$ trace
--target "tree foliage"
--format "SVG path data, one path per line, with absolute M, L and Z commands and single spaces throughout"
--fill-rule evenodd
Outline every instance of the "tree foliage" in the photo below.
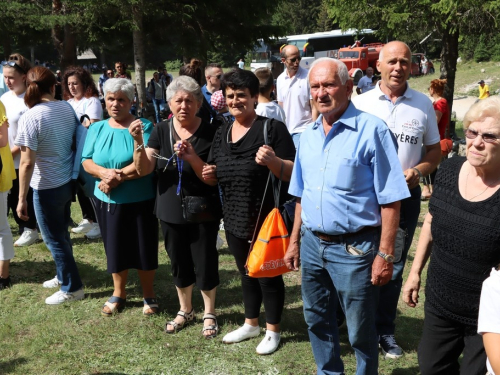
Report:
M 395 1 L 385 0 L 326 0 L 328 4 L 328 11 L 333 20 L 338 22 L 342 28 L 370 28 L 378 30 L 378 35 L 382 38 L 386 37 L 399 39 L 415 45 L 428 34 L 432 32 L 432 37 L 441 39 L 441 77 L 448 80 L 445 96 L 451 104 L 452 102 L 460 36 L 479 35 L 487 31 L 498 32 L 497 18 L 500 13 L 500 0 L 404 0 Z

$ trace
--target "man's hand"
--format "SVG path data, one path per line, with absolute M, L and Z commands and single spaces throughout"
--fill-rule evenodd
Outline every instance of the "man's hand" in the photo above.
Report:
M 409 189 L 412 189 L 419 185 L 420 179 L 420 177 L 418 173 L 415 169 L 411 168 L 405 170 L 404 173 L 407 184 Z
M 298 271 L 300 266 L 300 252 L 299 245 L 298 241 L 294 240 L 296 241 L 291 241 L 289 245 L 286 253 L 284 257 L 284 261 L 287 268 L 294 271 Z
M 393 264 L 387 262 L 380 256 L 376 255 L 374 261 L 372 265 L 372 277 L 371 281 L 373 285 L 378 286 L 382 286 L 388 283 L 392 277 L 393 269 Z

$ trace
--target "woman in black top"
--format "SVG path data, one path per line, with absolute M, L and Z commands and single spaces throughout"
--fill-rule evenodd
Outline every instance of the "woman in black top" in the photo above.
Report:
M 194 320 L 194 309 L 192 305 L 192 292 L 195 283 L 201 291 L 205 308 L 203 335 L 209 339 L 217 335 L 218 329 L 215 313 L 215 302 L 216 288 L 219 283 L 218 264 L 218 254 L 216 248 L 216 241 L 220 217 L 208 222 L 200 223 L 187 222 L 183 217 L 182 202 L 181 198 L 186 196 L 209 197 L 216 204 L 220 204 L 217 187 L 208 186 L 200 179 L 203 166 L 208 156 L 215 129 L 196 115 L 202 103 L 203 97 L 200 87 L 191 77 L 182 76 L 173 80 L 167 89 L 167 97 L 173 116 L 170 120 L 159 123 L 152 132 L 146 147 L 143 143 L 140 125 L 130 128 L 130 132 L 136 142 L 136 150 L 134 154 L 134 160 L 139 175 L 150 173 L 156 167 L 158 178 L 156 206 L 155 210 L 162 227 L 167 252 L 171 260 L 172 271 L 180 303 L 180 310 L 174 320 L 167 322 L 165 329 L 166 333 L 175 333 Z
M 481 289 L 483 282 L 500 260 L 500 98 L 492 97 L 480 101 L 467 112 L 464 119 L 465 134 L 467 138 L 467 158 L 455 157 L 442 163 L 436 177 L 435 188 L 430 201 L 429 210 L 422 228 L 413 265 L 403 290 L 403 299 L 411 308 L 416 306 L 421 281 L 420 276 L 428 258 L 432 255 L 427 274 L 424 329 L 418 352 L 420 370 L 423 375 L 434 374 L 486 374 L 486 356 L 481 336 L 476 333 Z M 463 352 L 463 358 L 460 366 L 458 360 Z
M 295 149 L 292 139 L 285 125 L 281 122 L 256 115 L 255 110 L 259 93 L 259 80 L 252 72 L 237 69 L 225 74 L 222 81 L 222 89 L 229 109 L 235 120 L 231 125 L 225 124 L 217 129 L 208 161 L 209 165 L 204 166 L 203 175 L 207 183 L 218 183 L 222 191 L 224 222 L 227 242 L 241 274 L 245 315 L 245 325 L 223 337 L 224 343 L 232 343 L 258 336 L 260 332 L 258 321 L 261 303 L 265 303 L 267 334 L 257 348 L 258 354 L 270 354 L 277 349 L 280 339 L 280 321 L 284 303 L 284 284 L 281 276 L 270 278 L 253 278 L 246 275 L 245 265 L 254 229 L 259 227 L 273 207 L 272 188 L 268 188 L 266 197 L 263 197 L 270 170 L 278 179 L 283 165 L 283 181 L 289 181 L 292 172 Z M 268 145 L 264 144 L 264 124 L 268 120 Z M 286 197 L 287 186 L 282 186 L 282 200 Z M 258 224 L 259 209 L 264 198 L 264 203 Z

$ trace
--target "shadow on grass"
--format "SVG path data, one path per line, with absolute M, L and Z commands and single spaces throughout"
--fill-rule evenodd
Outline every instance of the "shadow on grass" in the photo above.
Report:
M 13 372 L 19 367 L 27 363 L 28 362 L 26 358 L 22 357 L 18 358 L 17 358 L 10 360 L 1 360 L 0 363 L 0 372 L 3 373 L 8 373 Z
M 394 369 L 391 373 L 391 375 L 413 375 L 420 374 L 420 371 L 418 366 L 412 366 L 414 367 L 403 369 Z

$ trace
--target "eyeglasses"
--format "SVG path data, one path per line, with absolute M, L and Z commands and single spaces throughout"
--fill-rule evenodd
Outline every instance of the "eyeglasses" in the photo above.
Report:
M 220 73 L 219 75 L 211 76 L 214 77 L 220 80 L 222 76 Z
M 474 139 L 479 135 L 481 136 L 484 142 L 489 143 L 493 143 L 499 139 L 498 137 L 492 134 L 488 133 L 479 133 L 476 131 L 470 129 L 466 129 L 465 132 L 465 136 L 469 139 Z
M 290 63 L 295 63 L 297 61 L 301 62 L 299 61 L 301 61 L 301 57 L 295 57 L 297 58 L 288 59 L 288 61 L 292 62 Z
M 11 61 L 3 61 L 1 62 L 2 66 L 9 66 L 15 68 L 16 68 L 25 74 L 27 72 L 22 68 L 14 61 L 10 60 Z

